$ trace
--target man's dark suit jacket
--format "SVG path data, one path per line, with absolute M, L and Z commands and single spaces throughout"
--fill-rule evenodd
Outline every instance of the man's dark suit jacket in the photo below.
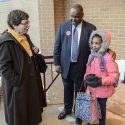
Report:
M 72 29 L 72 24 L 70 20 L 68 20 L 60 25 L 56 40 L 54 48 L 54 63 L 55 65 L 59 65 L 61 66 L 62 76 L 64 79 L 67 78 L 70 67 L 71 61 L 71 45 Z M 79 79 L 83 79 L 86 69 L 86 65 L 88 58 L 88 57 L 90 53 L 89 42 L 89 38 L 93 30 L 96 30 L 96 27 L 93 25 L 83 20 L 82 22 L 82 26 L 80 39 L 79 48 L 79 53 L 78 60 L 76 66 L 77 67 L 76 74 L 76 78 Z

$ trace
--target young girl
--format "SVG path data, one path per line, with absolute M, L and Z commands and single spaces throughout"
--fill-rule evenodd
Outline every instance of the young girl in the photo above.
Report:
M 91 51 L 91 53 L 88 60 L 86 73 L 84 78 L 90 92 L 95 94 L 95 95 L 97 98 L 98 102 L 100 106 L 101 112 L 101 116 L 102 116 L 100 120 L 99 121 L 99 125 L 105 125 L 106 117 L 106 106 L 107 98 L 112 96 L 114 94 L 115 90 L 115 86 L 118 81 L 118 67 L 116 63 L 109 53 L 108 54 L 107 50 L 111 41 L 111 37 L 109 33 L 108 32 L 94 31 L 93 31 L 90 37 L 90 42 L 89 40 Z

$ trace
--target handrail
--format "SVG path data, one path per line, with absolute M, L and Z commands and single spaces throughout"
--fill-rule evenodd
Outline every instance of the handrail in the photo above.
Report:
M 50 68 L 51 72 L 51 76 L 52 80 L 50 84 L 49 84 L 47 88 L 46 86 L 46 73 L 43 74 L 43 80 L 44 84 L 43 82 L 44 86 L 44 89 L 45 93 L 46 93 L 55 81 L 59 75 L 59 73 L 54 77 L 53 78 L 53 73 L 52 68 L 53 70 L 52 66 L 53 67 L 53 62 L 54 64 L 53 60 L 53 56 L 43 56 L 45 60 L 46 64 L 51 66 Z M 51 59 L 51 60 L 50 61 L 50 59 Z M 49 60 L 49 61 L 48 62 L 48 60 Z

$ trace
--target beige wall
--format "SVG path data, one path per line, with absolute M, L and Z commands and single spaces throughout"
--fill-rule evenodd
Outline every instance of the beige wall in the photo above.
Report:
M 85 14 L 84 19 L 87 21 L 96 25 L 98 29 L 103 30 L 109 31 L 110 32 L 112 36 L 112 40 L 111 47 L 117 54 L 117 58 L 119 59 L 124 58 L 125 60 L 125 0 L 11 0 L 10 2 L 2 3 L 0 3 L 0 20 L 1 18 L 0 27 L 0 32 L 7 28 L 6 21 L 7 14 L 8 14 L 11 9 L 13 9 L 17 8 L 22 9 L 29 13 L 31 22 L 31 26 L 29 32 L 31 36 L 34 43 L 41 49 L 43 54 L 46 55 L 52 55 L 53 53 L 53 48 L 55 40 L 55 35 L 57 31 L 58 27 L 60 23 L 61 22 L 69 18 L 69 11 L 72 4 L 77 3 L 81 4 L 83 6 Z
M 84 8 L 84 10 L 85 14 L 84 19 L 96 25 L 98 29 L 103 30 L 109 31 L 111 33 L 112 37 L 112 41 L 111 45 L 110 49 L 111 48 L 116 52 L 117 56 L 118 59 L 122 59 L 121 58 L 125 59 L 125 0 L 76 0 L 65 0 L 66 8 L 65 7 L 66 13 L 66 17 L 69 18 L 69 8 L 72 4 L 77 3 L 81 4 Z
M 64 3 L 66 3 L 62 0 L 54 0 L 54 17 L 55 21 L 54 19 L 55 25 L 55 31 L 56 33 L 58 29 L 58 25 L 64 21 L 65 19 L 65 7 Z
M 115 51 L 117 55 L 117 59 L 121 59 L 121 58 L 125 59 L 125 19 L 125 0 L 62 0 L 53 0 L 54 9 L 51 13 L 53 12 L 54 14 L 52 18 L 52 21 L 54 17 L 55 34 L 57 31 L 58 27 L 60 23 L 61 22 L 65 20 L 70 18 L 69 13 L 70 8 L 72 4 L 78 3 L 82 5 L 84 9 L 84 14 L 85 12 L 84 18 L 85 20 L 96 25 L 99 30 L 103 30 L 108 31 L 111 33 L 112 37 L 112 42 L 110 48 L 114 50 Z M 53 48 L 51 48 L 53 45 L 48 45 L 47 48 L 50 48 L 49 50 L 49 53 L 52 54 Z M 52 41 L 51 43 L 54 44 L 53 41 L 55 38 L 53 31 L 50 32 L 53 34 L 53 39 L 47 39 L 47 41 Z M 47 14 L 45 18 L 51 19 L 50 18 L 50 13 L 48 10 L 46 10 L 49 14 Z M 46 4 L 47 6 L 47 8 L 51 8 L 52 10 L 52 3 L 51 5 Z M 44 36 L 40 39 L 46 39 L 46 36 Z M 44 10 L 40 12 L 44 14 Z M 41 6 L 44 6 L 42 3 Z M 50 33 L 47 30 L 46 30 L 48 33 Z M 46 23 L 50 24 L 48 22 L 48 21 Z M 48 3 L 49 0 L 47 0 Z M 42 22 L 41 25 L 43 25 Z M 53 28 L 51 25 L 50 28 L 52 27 Z M 47 35 L 51 36 L 49 34 Z M 46 51 L 47 53 L 48 53 L 48 51 Z M 45 46 L 45 43 L 44 44 Z
M 54 4 L 53 0 L 39 0 L 39 11 L 40 27 L 40 35 L 41 49 L 43 54 L 46 55 L 52 55 L 53 51 L 53 47 L 55 39 L 55 34 L 54 19 Z

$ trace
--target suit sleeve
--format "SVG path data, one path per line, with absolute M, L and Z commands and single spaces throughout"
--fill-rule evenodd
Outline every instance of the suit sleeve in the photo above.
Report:
M 14 68 L 13 63 L 13 61 L 11 57 L 10 48 L 8 43 L 6 42 L 0 45 L 0 71 L 3 78 L 6 82 L 8 85 L 7 84 L 8 87 L 13 86 L 17 83 L 18 77 L 18 76 L 15 72 L 13 66 Z
M 57 35 L 57 36 L 54 47 L 54 64 L 56 65 L 60 65 L 60 61 L 61 49 L 61 25 L 60 25 Z

